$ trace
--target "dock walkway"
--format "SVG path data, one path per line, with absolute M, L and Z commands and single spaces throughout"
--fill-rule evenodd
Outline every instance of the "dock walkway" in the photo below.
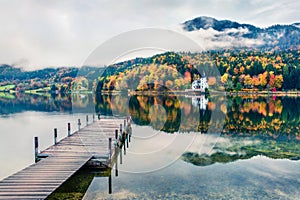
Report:
M 70 136 L 63 139 L 54 145 L 41 152 L 40 155 L 47 155 L 48 157 L 44 158 L 38 162 L 33 164 L 26 168 L 0 181 L 0 199 L 44 199 L 52 193 L 86 163 L 92 158 L 96 157 L 104 159 L 104 162 L 109 163 L 114 153 L 114 148 L 109 149 L 109 138 L 115 139 L 115 130 L 120 128 L 120 124 L 123 124 L 124 119 L 117 119 L 114 118 L 110 119 L 102 119 L 91 124 L 77 131 Z

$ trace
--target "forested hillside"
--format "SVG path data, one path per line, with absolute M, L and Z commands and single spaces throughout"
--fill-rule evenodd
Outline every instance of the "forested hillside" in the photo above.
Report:
M 229 91 L 240 90 L 289 90 L 300 89 L 300 50 L 271 51 L 241 50 L 224 50 L 220 51 L 211 51 L 196 53 L 180 52 L 182 53 L 168 52 L 147 58 L 138 58 L 114 64 L 105 68 L 93 67 L 87 67 L 77 68 L 71 67 L 49 68 L 33 71 L 24 71 L 21 69 L 6 65 L 0 66 L 0 84 L 1 90 L 12 90 L 17 89 L 21 91 L 30 90 L 38 90 L 42 88 L 48 88 L 42 91 L 54 91 L 58 90 L 62 92 L 73 91 L 123 91 L 134 90 L 143 91 L 154 90 L 158 91 L 165 90 L 183 90 L 191 87 L 192 81 L 204 75 L 207 77 L 208 83 L 211 88 L 220 89 L 225 89 Z
M 96 81 L 103 71 L 103 68 L 95 67 L 90 67 L 86 66 L 79 68 L 71 67 L 67 67 L 47 68 L 38 70 L 30 71 L 25 71 L 20 68 L 7 65 L 0 65 L 0 91 L 6 91 L 14 89 L 20 92 L 27 91 L 42 92 L 46 92 L 53 91 L 51 92 L 59 91 L 64 93 L 73 90 L 91 90 L 96 87 Z
M 295 50 L 264 52 L 252 50 L 225 50 L 221 51 L 214 51 L 198 53 L 176 53 L 170 52 L 143 59 L 138 59 L 109 66 L 103 75 L 99 79 L 97 91 L 106 90 L 120 90 L 124 89 L 143 90 L 160 90 L 162 86 L 178 90 L 189 88 L 191 82 L 201 76 L 206 75 L 210 86 L 218 85 L 223 87 L 227 90 L 233 90 L 252 89 L 267 90 L 276 88 L 278 90 L 285 90 L 300 89 L 300 65 L 299 50 Z

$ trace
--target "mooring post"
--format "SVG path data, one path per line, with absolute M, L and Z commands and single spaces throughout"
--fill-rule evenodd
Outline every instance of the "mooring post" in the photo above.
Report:
M 108 179 L 109 189 L 109 194 L 112 194 L 112 178 L 111 173 L 110 171 Z
M 93 122 L 95 122 L 95 114 L 93 114 L 92 119 L 93 117 Z
M 124 145 L 123 143 L 124 149 L 124 155 L 126 155 L 126 147 L 125 143 L 126 137 L 125 135 Z
M 58 144 L 57 143 L 57 128 L 54 128 L 54 145 Z
M 126 120 L 124 120 L 124 130 L 126 126 Z
M 131 129 L 130 131 L 131 127 L 129 125 L 128 129 L 129 139 L 128 137 L 129 141 L 130 143 L 131 141 Z
M 117 141 L 118 137 L 118 129 L 115 129 L 115 138 Z
M 131 138 L 132 132 L 131 124 L 128 128 L 129 140 L 129 142 L 131 142 Z
M 80 130 L 81 122 L 79 118 L 78 121 L 78 130 Z
M 111 161 L 112 151 L 111 146 L 112 142 L 112 138 L 109 138 L 109 147 L 108 145 L 109 151 L 109 158 Z
M 34 147 L 35 151 L 34 149 L 35 155 L 35 162 L 37 162 L 38 154 L 38 137 L 34 137 Z
M 101 118 L 101 113 L 99 111 L 98 116 L 98 120 L 102 119 Z
M 86 125 L 88 125 L 88 115 L 86 115 Z
M 115 169 L 115 175 L 117 178 L 118 174 L 118 156 L 116 156 Z
M 129 146 L 128 137 L 128 133 L 127 132 L 126 137 L 127 149 Z M 125 145 L 125 144 L 124 143 L 124 145 Z
M 68 123 L 68 137 L 70 137 L 71 133 L 71 125 L 72 124 Z
M 122 148 L 120 148 L 120 164 L 122 164 Z
M 119 146 L 118 145 L 118 129 L 116 129 L 115 132 L 115 147 Z
M 120 134 L 122 134 L 122 124 L 120 124 Z

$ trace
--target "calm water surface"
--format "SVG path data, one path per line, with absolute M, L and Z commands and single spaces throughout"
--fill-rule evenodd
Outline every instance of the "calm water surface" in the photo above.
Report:
M 17 97 L 12 100 L 0 99 L 1 111 L 0 126 L 1 140 L 0 149 L 1 179 L 25 167 L 33 162 L 33 136 L 39 136 L 41 150 L 53 144 L 53 128 L 57 127 L 59 131 L 59 137 L 64 137 L 67 131 L 66 122 L 72 122 L 72 127 L 77 128 L 76 121 L 78 117 L 84 119 L 85 113 L 91 113 L 100 112 L 104 115 L 124 116 L 131 114 L 133 121 L 133 136 L 125 155 L 121 152 L 122 158 L 118 157 L 117 165 L 109 172 L 97 173 L 84 170 L 71 184 L 61 188 L 56 195 L 61 198 L 66 197 L 90 199 L 299 199 L 300 175 L 300 136 L 299 132 L 300 112 L 300 99 L 284 97 L 258 97 L 254 96 L 236 97 L 212 97 L 156 96 L 113 96 L 105 95 L 94 97 L 81 96 L 60 98 L 31 96 Z M 112 186 L 112 194 L 108 193 L 110 175 Z M 115 175 L 118 168 L 118 176 Z

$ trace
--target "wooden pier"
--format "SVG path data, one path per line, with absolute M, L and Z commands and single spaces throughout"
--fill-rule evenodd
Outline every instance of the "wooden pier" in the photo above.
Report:
M 81 129 L 80 128 L 81 123 L 79 121 L 79 130 L 72 134 L 68 133 L 67 137 L 60 141 L 56 141 L 57 134 L 57 130 L 54 131 L 54 145 L 41 152 L 36 155 L 36 160 L 40 160 L 39 161 L 20 171 L 0 181 L 0 199 L 44 199 L 52 193 L 69 178 L 84 165 L 92 160 L 92 164 L 95 163 L 102 166 L 111 167 L 111 162 L 115 154 L 115 150 L 114 145 L 121 142 L 118 132 L 127 136 L 131 133 L 130 118 L 125 119 L 105 118 L 92 123 Z M 123 136 L 123 142 L 125 141 Z

